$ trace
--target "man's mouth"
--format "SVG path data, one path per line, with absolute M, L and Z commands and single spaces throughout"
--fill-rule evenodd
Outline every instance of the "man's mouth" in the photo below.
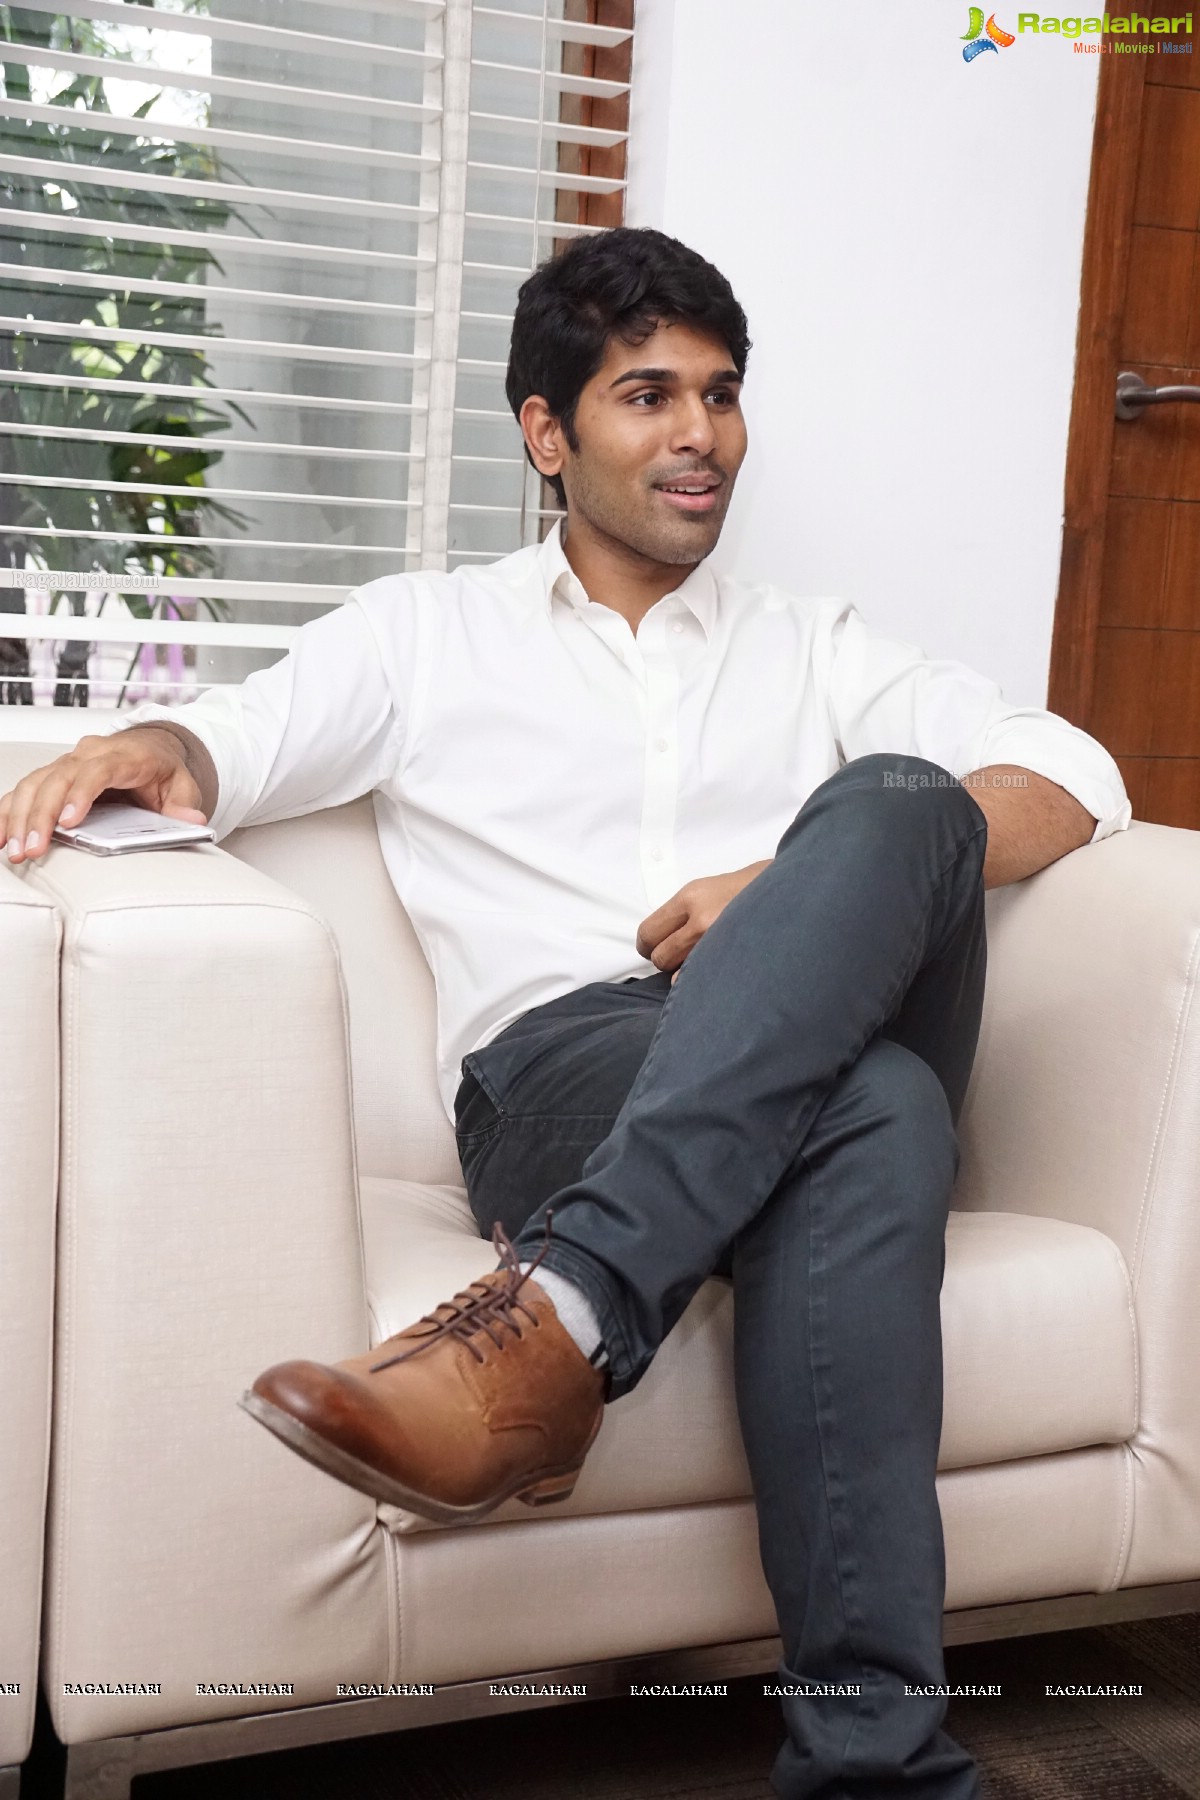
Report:
M 681 478 L 673 483 L 657 484 L 656 489 L 674 509 L 691 513 L 703 513 L 712 511 L 717 503 L 717 493 L 721 483 L 716 477 Z

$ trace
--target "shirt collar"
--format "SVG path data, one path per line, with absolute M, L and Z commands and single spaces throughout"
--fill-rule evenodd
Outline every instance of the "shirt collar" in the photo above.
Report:
M 537 563 L 544 605 L 548 611 L 556 593 L 580 610 L 589 602 L 589 597 L 567 560 L 562 543 L 562 521 L 558 520 L 539 548 Z M 711 639 L 716 620 L 717 598 L 717 582 L 706 558 L 664 599 L 674 599 L 683 603 L 697 619 L 707 638 Z

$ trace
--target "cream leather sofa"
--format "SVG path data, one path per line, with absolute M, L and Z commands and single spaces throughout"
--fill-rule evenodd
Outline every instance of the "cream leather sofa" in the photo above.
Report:
M 16 1800 L 19 1766 L 30 1750 L 37 1685 L 46 1493 L 50 1430 L 58 1117 L 58 999 L 60 928 L 56 911 L 46 898 L 0 865 L 0 1393 L 0 1800 Z
M 771 1668 L 777 1651 L 731 1388 L 731 1290 L 705 1285 L 636 1392 L 612 1407 L 571 1502 L 537 1515 L 517 1503 L 473 1528 L 436 1528 L 375 1505 L 292 1456 L 234 1404 L 263 1366 L 296 1355 L 338 1360 L 395 1331 L 494 1263 L 465 1204 L 451 1131 L 434 1090 L 432 981 L 381 862 L 369 800 L 233 835 L 220 847 L 103 860 L 56 848 L 24 880 L 63 915 L 64 1097 L 54 1420 L 42 1680 L 68 1759 L 69 1800 L 123 1800 L 138 1772 L 556 1699 L 488 1690 L 500 1677 L 619 1693 L 632 1678 L 719 1678 Z M 1194 1004 L 1200 937 L 1200 834 L 1141 824 L 989 899 L 990 967 L 985 1026 L 960 1130 L 963 1154 L 944 1279 L 946 1402 L 939 1482 L 948 1551 L 947 1638 L 961 1640 L 1200 1606 L 1200 1014 Z M 355 1684 L 434 1686 L 434 1693 L 355 1694 Z M 34 767 L 45 749 L 8 750 Z

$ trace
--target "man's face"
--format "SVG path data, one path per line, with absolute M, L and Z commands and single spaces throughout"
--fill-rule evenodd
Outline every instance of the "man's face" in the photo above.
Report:
M 576 452 L 561 438 L 561 474 L 568 497 L 568 521 L 580 514 L 598 532 L 661 564 L 693 564 L 709 554 L 718 540 L 748 442 L 740 401 L 741 384 L 724 341 L 684 324 L 662 324 L 638 347 L 611 338 L 604 365 L 582 391 L 575 418 Z

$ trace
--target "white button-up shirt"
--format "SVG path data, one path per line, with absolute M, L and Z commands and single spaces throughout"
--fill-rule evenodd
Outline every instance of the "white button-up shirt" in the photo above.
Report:
M 1019 764 L 1063 786 L 1097 819 L 1094 840 L 1127 826 L 1131 810 L 1116 763 L 1095 740 L 1047 710 L 1007 706 L 992 680 L 868 628 L 852 605 L 717 576 L 705 561 L 646 613 L 635 634 L 616 611 L 589 599 L 565 558 L 557 525 L 545 542 L 483 567 L 375 579 L 298 632 L 286 657 L 232 690 L 211 690 L 185 708 L 138 706 L 115 729 L 164 718 L 184 725 L 208 746 L 220 780 L 214 831 L 284 819 L 373 791 L 382 854 L 436 979 L 439 1085 L 451 1119 L 462 1059 L 527 1010 L 584 984 L 652 973 L 634 946 L 638 924 L 687 881 L 766 859 L 809 794 L 844 762 L 872 752 L 911 752 L 960 775 L 989 764 Z

